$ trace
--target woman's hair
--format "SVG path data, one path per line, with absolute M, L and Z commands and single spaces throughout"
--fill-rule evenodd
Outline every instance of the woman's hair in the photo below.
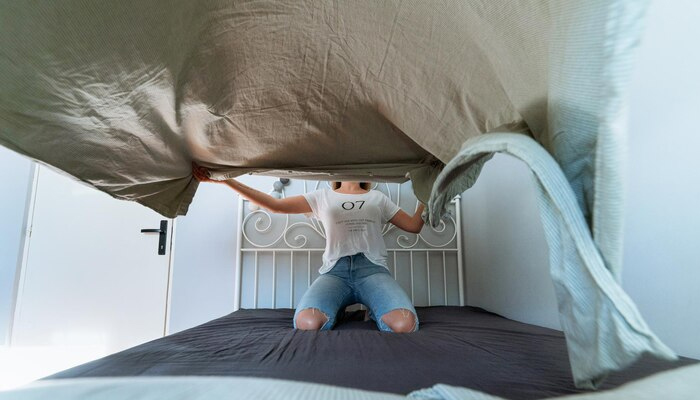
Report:
M 371 183 L 369 182 L 360 182 L 360 187 L 364 190 L 368 190 L 368 192 L 371 188 Z M 341 182 L 339 181 L 331 181 L 330 184 L 332 190 L 336 190 L 341 186 Z

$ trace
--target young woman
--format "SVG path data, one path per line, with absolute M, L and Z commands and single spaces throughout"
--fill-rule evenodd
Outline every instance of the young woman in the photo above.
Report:
M 302 297 L 297 307 L 293 321 L 295 329 L 310 330 L 330 330 L 347 305 L 362 303 L 369 309 L 369 316 L 374 320 L 381 331 L 403 333 L 418 331 L 419 322 L 411 300 L 391 276 L 387 264 L 387 252 L 381 232 L 383 226 L 387 221 L 408 232 L 419 233 L 424 223 L 421 217 L 424 205 L 420 203 L 413 217 L 406 213 L 381 192 L 370 190 L 369 183 L 352 181 L 332 182 L 332 189 L 321 189 L 301 195 L 278 199 L 243 184 L 235 180 L 215 181 L 210 179 L 206 168 L 193 164 L 193 175 L 201 182 L 215 182 L 225 184 L 250 201 L 274 213 L 300 213 L 317 218 L 322 222 L 326 233 L 326 247 L 322 258 L 324 263 L 319 270 L 321 274 Z

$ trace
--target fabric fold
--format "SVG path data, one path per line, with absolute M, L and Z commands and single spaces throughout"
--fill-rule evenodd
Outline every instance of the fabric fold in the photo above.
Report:
M 521 134 L 503 133 L 492 133 L 467 140 L 456 157 L 448 163 L 436 180 L 431 195 L 429 220 L 432 226 L 436 226 L 449 201 L 456 195 L 470 188 L 474 183 L 486 159 L 496 152 L 509 154 L 522 160 L 532 171 L 537 184 L 540 212 L 549 249 L 550 270 L 558 305 L 560 322 L 565 335 L 575 385 L 580 388 L 597 388 L 609 372 L 622 369 L 634 362 L 645 353 L 664 359 L 673 360 L 677 358 L 674 352 L 660 341 L 646 324 L 633 302 L 618 284 L 614 276 L 607 268 L 594 242 L 570 185 L 553 157 L 531 138 Z

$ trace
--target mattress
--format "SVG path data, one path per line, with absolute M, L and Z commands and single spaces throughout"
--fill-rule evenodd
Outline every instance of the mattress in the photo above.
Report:
M 44 379 L 137 376 L 233 376 L 274 378 L 326 384 L 376 391 L 404 394 L 439 383 L 470 388 L 511 399 L 531 399 L 580 392 L 574 387 L 563 334 L 558 331 L 513 321 L 475 307 L 417 307 L 421 328 L 417 333 L 401 335 L 379 332 L 372 321 L 363 321 L 361 312 L 346 313 L 334 330 L 322 332 L 296 331 L 291 326 L 293 309 L 240 310 L 196 327 L 146 343 L 50 376 Z M 624 371 L 611 374 L 602 388 L 610 388 L 658 372 L 698 362 L 687 358 L 672 362 L 644 358 Z

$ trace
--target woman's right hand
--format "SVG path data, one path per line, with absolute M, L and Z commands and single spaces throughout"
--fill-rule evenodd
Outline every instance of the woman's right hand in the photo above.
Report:
M 214 180 L 209 177 L 208 169 L 192 162 L 192 172 L 195 178 L 200 182 L 208 182 L 221 183 L 225 184 L 250 201 L 275 213 L 284 213 L 288 214 L 295 213 L 311 213 L 312 209 L 304 196 L 300 195 L 293 196 L 286 198 L 278 199 L 246 185 L 234 179 L 224 180 Z
M 199 165 L 192 161 L 192 173 L 196 179 L 200 182 L 226 183 L 223 181 L 214 180 L 209 177 L 209 172 L 207 168 Z

